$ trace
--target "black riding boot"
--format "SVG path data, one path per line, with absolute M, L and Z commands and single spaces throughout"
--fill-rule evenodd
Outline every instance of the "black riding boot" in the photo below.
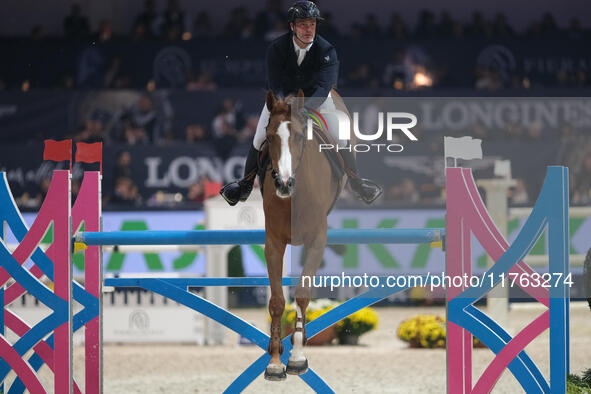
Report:
M 343 159 L 351 188 L 364 203 L 370 204 L 378 198 L 383 192 L 382 187 L 370 180 L 361 178 L 358 175 L 355 154 L 344 149 L 339 151 Z
M 225 185 L 220 191 L 221 196 L 232 206 L 236 205 L 240 201 L 246 201 L 252 191 L 258 168 L 258 157 L 259 151 L 251 145 L 246 161 L 244 175 L 243 179 Z

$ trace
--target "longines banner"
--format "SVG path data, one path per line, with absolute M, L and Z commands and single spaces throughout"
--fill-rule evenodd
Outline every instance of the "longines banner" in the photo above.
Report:
M 323 264 L 318 273 L 322 275 L 338 274 L 342 272 L 352 275 L 367 273 L 371 274 L 394 275 L 409 273 L 425 274 L 429 273 L 440 273 L 444 271 L 444 254 L 441 249 L 431 248 L 428 244 L 416 245 L 351 245 L 338 249 L 327 248 Z M 162 252 L 160 253 L 105 253 L 103 258 L 104 272 L 109 274 L 126 273 L 141 273 L 174 272 L 184 275 L 205 275 L 205 260 L 203 252 Z M 445 227 L 444 210 L 335 210 L 329 217 L 329 227 L 334 228 L 421 228 Z M 203 229 L 204 215 L 203 211 L 183 211 L 151 212 L 140 211 L 136 212 L 103 212 L 103 231 L 130 230 L 194 230 Z M 591 231 L 591 218 L 571 218 L 570 228 L 571 254 L 586 254 L 589 247 L 588 236 Z M 242 246 L 242 261 L 246 276 L 267 276 L 262 245 Z M 483 273 L 486 266 L 486 256 L 478 243 L 474 238 L 473 259 L 474 273 Z M 508 238 L 511 243 L 519 232 L 526 218 L 510 220 L 508 224 Z M 533 248 L 531 255 L 544 255 L 548 252 L 545 236 Z M 73 261 L 75 275 L 80 275 L 84 266 L 82 254 L 76 254 Z M 301 271 L 297 250 L 290 263 L 291 273 L 295 275 Z M 34 220 L 34 214 L 24 214 L 25 221 L 29 224 Z M 582 272 L 582 267 L 574 265 L 571 272 L 577 274 Z M 7 244 L 14 243 L 14 238 L 8 236 Z
M 214 145 L 209 143 L 200 143 L 195 145 L 178 144 L 160 147 L 152 146 L 105 146 L 103 154 L 105 158 L 114 158 L 103 163 L 103 195 L 112 195 L 114 185 L 116 157 L 123 151 L 128 151 L 131 156 L 131 175 L 145 201 L 159 191 L 185 194 L 190 186 L 205 175 L 214 181 L 225 183 L 236 179 L 242 175 L 246 152 L 244 146 L 237 147 L 227 159 L 223 160 L 218 156 Z M 443 152 L 434 153 L 427 144 L 405 144 L 403 152 L 386 155 L 363 154 L 358 158 L 361 171 L 371 171 L 373 177 L 387 188 L 397 184 L 404 178 L 412 179 L 416 184 L 431 183 L 443 186 Z M 561 151 L 559 139 L 551 139 L 546 141 L 514 142 L 507 144 L 500 141 L 487 143 L 487 156 L 482 160 L 474 163 L 473 167 L 477 176 L 491 176 L 494 159 L 511 159 L 515 177 L 527 177 L 532 196 L 542 182 L 544 173 L 538 169 L 556 162 Z M 0 170 L 7 172 L 7 178 L 16 198 L 26 191 L 33 196 L 39 193 L 39 185 L 43 179 L 51 177 L 51 170 L 58 168 L 65 168 L 66 164 L 28 160 L 22 154 L 22 149 L 15 149 L 9 145 L 1 145 L 0 150 Z M 27 157 L 42 158 L 42 144 L 36 144 L 27 149 Z M 73 168 L 73 180 L 80 179 L 84 168 L 76 163 Z M 536 147 L 536 156 L 525 156 L 520 152 Z

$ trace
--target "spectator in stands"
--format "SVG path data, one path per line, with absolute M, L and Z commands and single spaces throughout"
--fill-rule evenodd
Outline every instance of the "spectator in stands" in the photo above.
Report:
M 144 24 L 140 23 L 136 24 L 134 24 L 131 37 L 132 42 L 145 41 L 152 37 L 150 36 L 147 28 Z
M 215 91 L 217 88 L 217 84 L 213 80 L 211 73 L 207 71 L 203 71 L 196 76 L 193 76 L 191 72 L 187 77 L 188 82 L 186 88 L 187 91 Z
M 249 116 L 246 120 L 244 127 L 237 132 L 237 138 L 240 143 L 245 143 L 253 140 L 258 122 L 258 116 Z
M 372 73 L 369 64 L 363 63 L 358 66 L 351 72 L 347 76 L 347 86 L 354 87 L 367 87 L 374 84 L 371 82 L 375 80 L 374 73 Z
M 363 37 L 362 27 L 361 24 L 357 23 L 353 23 L 351 26 L 350 35 L 349 34 L 350 39 L 354 40 L 355 41 L 360 41 Z
M 477 12 L 473 12 L 471 22 L 465 29 L 465 36 L 472 38 L 483 38 L 488 37 L 490 33 L 485 20 L 481 12 L 475 11 Z
M 132 179 L 131 162 L 131 156 L 129 151 L 122 151 L 118 156 L 116 165 L 114 170 L 113 179 L 124 178 L 128 178 Z
M 139 206 L 142 202 L 141 196 L 139 195 L 138 188 L 132 180 L 132 179 L 125 177 L 121 177 L 115 180 L 115 185 L 112 198 L 111 198 L 110 202 L 114 204 L 129 205 Z
M 110 21 L 108 20 L 102 20 L 100 23 L 99 28 L 94 38 L 97 43 L 106 43 L 110 41 L 112 37 L 112 25 Z
M 205 184 L 200 180 L 192 184 L 188 189 L 186 197 L 186 201 L 197 203 L 203 203 L 205 196 Z
M 437 27 L 438 35 L 439 37 L 446 38 L 452 37 L 453 30 L 454 26 L 454 22 L 450 15 L 448 11 L 443 11 L 440 15 L 440 19 Z
M 132 121 L 128 119 L 123 122 L 124 129 L 122 138 L 124 143 L 131 145 L 148 144 L 149 140 L 145 130 L 132 122 Z
M 162 123 L 159 118 L 152 99 L 149 94 L 143 94 L 135 105 L 131 108 L 129 115 L 134 131 L 132 135 L 136 137 L 136 141 L 140 141 L 143 140 L 142 134 L 139 129 L 143 130 L 146 137 L 149 142 L 154 143 L 159 142 L 160 139 L 164 137 L 164 132 Z
M 237 39 L 242 37 L 243 32 L 249 23 L 249 20 L 246 8 L 244 7 L 239 7 L 232 10 L 230 18 L 224 28 L 223 35 L 228 38 L 232 38 Z
M 322 36 L 330 40 L 335 39 L 340 37 L 339 31 L 334 24 L 333 17 L 331 13 L 327 12 L 328 13 L 324 13 L 324 21 L 318 26 L 319 32 Z
M 121 72 L 121 58 L 118 56 L 113 56 L 109 61 L 108 67 L 105 73 L 104 82 L 104 87 L 108 89 L 124 89 L 129 87 L 129 77 L 125 75 Z
M 167 7 L 164 12 L 162 16 L 162 23 L 160 27 L 161 31 L 162 37 L 171 41 L 175 41 L 179 39 L 181 35 L 185 31 L 184 18 L 184 12 L 180 8 L 178 0 L 168 0 Z
M 138 36 L 141 31 L 141 36 L 150 39 L 155 37 L 156 35 L 155 29 L 154 29 L 157 18 L 157 13 L 156 13 L 154 0 L 145 0 L 144 4 L 144 8 L 142 12 L 137 16 L 134 22 L 133 29 L 133 36 Z
M 235 105 L 231 99 L 224 99 L 212 123 L 212 135 L 216 142 L 216 147 L 221 157 L 226 158 L 235 145 L 238 139 L 238 130 L 240 127 L 242 116 L 240 112 L 240 105 Z
M 207 139 L 207 133 L 204 127 L 200 124 L 191 124 L 186 126 L 185 133 L 185 142 L 189 144 L 193 144 Z
M 255 26 L 254 22 L 251 18 L 247 18 L 246 22 L 244 25 L 240 34 L 240 38 L 242 39 L 246 39 L 253 38 L 255 35 Z
M 285 20 L 283 9 L 284 9 L 282 0 L 267 0 L 266 8 L 256 16 L 254 21 L 255 27 L 255 35 L 259 37 L 263 37 L 270 31 L 276 28 L 278 20 L 283 24 Z
M 492 91 L 500 89 L 503 87 L 503 82 L 499 72 L 488 67 L 482 66 L 477 66 L 475 71 L 476 77 L 475 88 L 479 90 L 488 90 Z
M 72 139 L 76 142 L 83 142 L 90 143 L 103 141 L 105 134 L 104 126 L 108 121 L 110 117 L 109 113 L 103 110 L 99 109 L 95 109 L 92 114 L 90 118 L 85 121 L 84 128 L 76 134 Z
M 464 26 L 458 21 L 454 21 L 452 31 L 452 35 L 450 36 L 454 39 L 462 39 L 464 36 Z
M 387 37 L 399 40 L 405 39 L 408 34 L 408 29 L 406 25 L 400 16 L 400 14 L 396 12 L 393 12 L 390 18 L 390 23 L 387 29 L 386 34 Z
M 507 22 L 505 14 L 499 12 L 495 17 L 493 24 L 493 33 L 496 38 L 511 38 L 515 36 L 515 32 Z
M 540 29 L 541 35 L 545 37 L 558 37 L 558 27 L 555 20 L 553 15 L 549 13 L 545 13 L 542 18 Z
M 272 41 L 283 35 L 288 32 L 287 31 L 286 26 L 284 22 L 280 20 L 277 20 L 273 29 L 266 32 L 264 37 L 265 41 Z
M 419 202 L 420 198 L 419 194 L 417 190 L 415 182 L 409 178 L 403 178 L 399 184 L 392 185 L 388 191 L 386 199 L 410 204 Z
M 88 37 L 90 29 L 89 26 L 88 19 L 81 14 L 81 9 L 79 3 L 74 3 L 71 7 L 71 11 L 69 15 L 64 19 L 63 25 L 66 38 L 71 39 L 83 39 Z
M 75 81 L 74 77 L 70 74 L 66 73 L 66 74 L 61 75 L 59 88 L 62 89 L 66 90 L 70 90 L 75 88 Z
M 35 25 L 32 29 L 30 34 L 30 38 L 34 41 L 40 41 L 45 39 L 46 37 L 44 28 L 40 25 Z
M 378 22 L 375 14 L 370 13 L 366 15 L 366 19 L 364 24 L 362 27 L 362 31 L 365 38 L 369 38 L 374 39 L 381 37 L 382 34 L 380 26 Z
M 432 12 L 427 10 L 422 10 L 419 15 L 419 18 L 416 29 L 415 34 L 416 38 L 424 39 L 436 37 L 437 33 L 437 26 L 435 22 L 435 18 Z
M 198 38 L 211 37 L 213 34 L 213 26 L 209 14 L 205 11 L 200 11 L 197 15 L 194 21 L 193 28 L 193 37 Z
M 214 182 L 206 175 L 202 175 L 200 179 L 189 187 L 186 198 L 189 202 L 201 203 L 205 200 L 212 197 L 217 197 L 221 188 L 222 184 L 218 182 Z
M 566 34 L 566 38 L 570 40 L 578 40 L 583 38 L 584 37 L 584 33 L 581 27 L 580 20 L 577 18 L 572 18 L 570 21 L 569 27 L 567 30 Z

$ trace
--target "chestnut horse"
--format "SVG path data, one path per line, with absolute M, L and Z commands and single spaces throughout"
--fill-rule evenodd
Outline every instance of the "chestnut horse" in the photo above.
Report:
M 270 362 L 265 371 L 265 378 L 269 380 L 285 380 L 286 373 L 298 375 L 305 373 L 308 368 L 308 362 L 302 350 L 306 342 L 305 323 L 306 309 L 309 303 L 311 292 L 310 288 L 303 287 L 301 277 L 295 293 L 296 305 L 296 317 L 292 340 L 293 347 L 286 369 L 279 358 L 283 350 L 281 340 L 281 317 L 284 311 L 285 301 L 282 290 L 283 258 L 287 244 L 296 245 L 303 245 L 303 263 L 302 275 L 311 276 L 315 275 L 322 259 L 327 240 L 327 216 L 344 183 L 333 176 L 329 162 L 323 153 L 319 152 L 319 146 L 317 140 L 307 140 L 304 121 L 299 114 L 303 101 L 303 92 L 298 92 L 298 97 L 279 100 L 269 91 L 266 98 L 266 105 L 270 112 L 270 119 L 266 130 L 270 161 L 263 184 L 263 201 L 266 234 L 265 254 L 271 291 L 269 310 L 271 317 L 271 334 L 268 350 L 271 356 Z M 340 96 L 333 89 L 331 93 L 337 109 L 348 113 Z

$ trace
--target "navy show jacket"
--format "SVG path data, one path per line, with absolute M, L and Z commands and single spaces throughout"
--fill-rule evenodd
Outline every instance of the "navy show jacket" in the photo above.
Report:
M 307 107 L 316 107 L 324 101 L 332 88 L 336 86 L 338 78 L 339 64 L 336 51 L 332 44 L 317 34 L 313 44 L 299 66 L 291 32 L 276 38 L 268 48 L 266 57 L 267 77 L 267 87 L 273 91 L 276 96 L 286 97 L 290 94 L 296 94 L 299 88 L 303 90 Z

